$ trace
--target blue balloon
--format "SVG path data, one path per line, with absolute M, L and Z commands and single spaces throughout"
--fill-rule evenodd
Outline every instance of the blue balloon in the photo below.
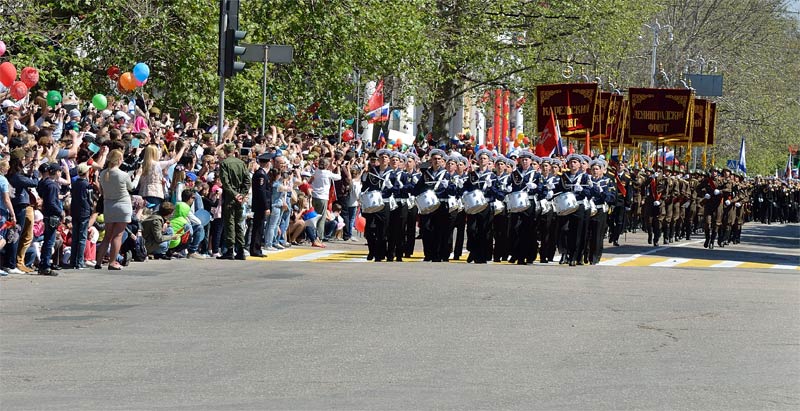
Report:
M 143 63 L 137 63 L 133 69 L 133 75 L 138 81 L 143 82 L 148 79 L 150 74 L 150 70 L 147 64 Z

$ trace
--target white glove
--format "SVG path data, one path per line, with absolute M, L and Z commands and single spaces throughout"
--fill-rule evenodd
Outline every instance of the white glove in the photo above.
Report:
M 661 202 L 657 200 L 653 202 L 653 205 L 657 207 L 660 206 Z
M 547 186 L 548 189 L 553 190 L 555 189 L 555 184 L 552 182 L 548 182 L 546 186 Z
M 739 202 L 735 203 L 735 205 L 738 209 L 739 208 L 741 207 L 741 204 L 742 203 Z
M 527 189 L 530 190 L 534 190 L 538 187 L 537 186 L 534 182 L 528 182 L 526 185 Z
M 687 202 L 686 202 L 682 205 L 682 209 L 683 208 L 685 209 L 689 207 L 690 203 L 688 200 Z
M 631 211 L 631 208 L 629 207 L 625 207 L 625 211 Z
M 705 199 L 707 200 L 711 198 L 711 195 L 706 193 L 704 196 L 704 200 Z
M 463 185 L 464 181 L 460 179 L 456 179 L 454 183 L 457 188 L 463 188 Z
M 548 200 L 552 199 L 553 195 L 553 192 L 552 191 L 548 191 L 546 195 L 546 199 Z
M 444 179 L 442 180 L 441 181 L 441 187 L 446 188 L 448 187 L 449 183 L 449 181 Z
M 412 181 L 414 185 L 418 184 L 419 180 L 419 177 L 417 176 L 413 176 L 412 179 Z
M 577 192 L 581 192 L 583 191 L 583 187 L 579 184 L 577 184 L 573 186 L 573 191 L 577 193 Z
M 716 196 L 721 194 L 721 191 L 719 189 L 715 189 L 714 191 L 714 195 Z
M 729 206 L 731 203 L 731 201 L 729 200 L 725 200 L 725 206 Z

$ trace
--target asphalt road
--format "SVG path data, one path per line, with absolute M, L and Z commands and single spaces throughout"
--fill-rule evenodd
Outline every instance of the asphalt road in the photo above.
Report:
M 13 276 L 0 282 L 0 410 L 259 409 L 548 409 L 571 410 L 626 409 L 799 409 L 800 401 L 800 271 L 775 269 L 594 266 L 590 267 L 439 264 L 425 263 L 330 263 L 275 261 L 219 262 L 215 260 L 136 263 L 122 272 L 94 271 L 67 272 L 56 278 Z M 629 235 L 629 245 L 608 250 L 611 259 L 643 254 L 688 259 L 744 260 L 795 266 L 800 262 L 800 226 L 748 226 L 744 244 L 710 252 L 695 243 L 656 249 L 645 244 L 640 235 Z

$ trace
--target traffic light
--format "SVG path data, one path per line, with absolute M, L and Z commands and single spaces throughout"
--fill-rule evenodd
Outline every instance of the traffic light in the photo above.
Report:
M 246 31 L 231 29 L 225 30 L 224 47 L 223 76 L 226 78 L 230 78 L 243 70 L 245 66 L 244 62 L 237 61 L 239 57 L 245 53 L 246 48 L 238 45 L 239 41 L 243 40 L 246 35 Z

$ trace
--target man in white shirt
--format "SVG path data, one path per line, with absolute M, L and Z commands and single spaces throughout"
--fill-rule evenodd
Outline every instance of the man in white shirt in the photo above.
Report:
M 331 159 L 326 157 L 320 160 L 319 165 L 311 179 L 312 193 L 312 206 L 318 215 L 325 215 L 330 194 L 332 181 L 337 181 L 341 179 L 341 174 L 332 171 L 336 167 L 332 164 Z M 324 231 L 325 218 L 320 218 L 317 223 L 317 231 L 321 236 Z

